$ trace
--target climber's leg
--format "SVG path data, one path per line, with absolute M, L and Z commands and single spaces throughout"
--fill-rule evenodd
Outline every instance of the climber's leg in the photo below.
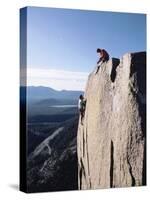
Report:
M 95 72 L 95 74 L 97 74 L 99 70 L 99 67 L 101 66 L 97 66 Z
M 103 62 L 102 60 L 99 64 L 98 62 L 98 65 L 96 67 L 95 74 L 97 74 L 101 65 Z
M 81 124 L 83 125 L 84 112 L 83 110 L 80 110 L 81 120 Z

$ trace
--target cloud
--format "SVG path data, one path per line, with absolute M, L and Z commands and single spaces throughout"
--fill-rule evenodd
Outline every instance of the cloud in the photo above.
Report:
M 58 90 L 66 89 L 67 90 L 84 90 L 88 75 L 88 73 L 84 72 L 75 72 L 62 70 L 48 69 L 42 69 L 32 68 L 28 68 L 27 71 L 27 84 L 28 86 L 32 85 L 33 86 L 40 86 L 38 85 L 44 86 L 51 87 Z

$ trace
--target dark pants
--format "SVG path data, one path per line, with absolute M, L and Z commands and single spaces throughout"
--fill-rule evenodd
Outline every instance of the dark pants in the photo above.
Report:
M 80 109 L 81 120 L 81 124 L 82 122 L 84 117 L 84 113 L 85 113 L 84 109 Z
M 101 57 L 98 62 L 97 64 L 101 62 L 101 61 L 104 62 L 109 60 L 109 57 Z

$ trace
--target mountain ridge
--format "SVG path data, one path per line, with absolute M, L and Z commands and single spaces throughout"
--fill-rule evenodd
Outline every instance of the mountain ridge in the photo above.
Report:
M 28 101 L 36 101 L 34 100 L 38 101 L 46 99 L 54 98 L 55 99 L 78 99 L 79 95 L 84 93 L 82 92 L 84 91 L 80 91 L 76 90 L 78 91 L 66 90 L 56 90 L 52 88 L 48 87 L 40 86 L 28 86 L 27 88 L 26 86 L 27 96 Z M 21 89 L 26 88 L 22 86 Z

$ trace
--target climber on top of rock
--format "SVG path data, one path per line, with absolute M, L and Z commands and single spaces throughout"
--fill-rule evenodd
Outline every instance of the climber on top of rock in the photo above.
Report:
M 84 95 L 81 95 L 79 96 L 78 107 L 81 117 L 81 123 L 83 126 L 83 120 L 85 112 L 86 104 L 86 99 L 82 96 Z
M 97 64 L 95 75 L 99 70 L 100 66 L 103 62 L 107 62 L 109 60 L 109 56 L 108 52 L 104 49 L 99 49 L 98 47 L 97 52 L 98 53 L 100 54 L 100 57 L 97 63 Z

